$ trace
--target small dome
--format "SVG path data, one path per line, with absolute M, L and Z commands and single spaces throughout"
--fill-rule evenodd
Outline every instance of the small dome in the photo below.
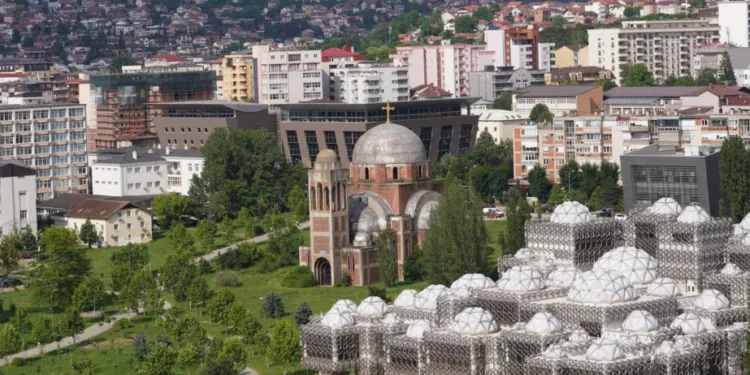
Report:
M 706 310 L 716 310 L 725 309 L 729 307 L 729 302 L 727 297 L 721 292 L 715 289 L 705 289 L 702 293 L 694 302 L 694 306 L 701 309 Z
M 711 219 L 709 214 L 702 208 L 698 206 L 688 206 L 681 212 L 677 218 L 678 222 L 690 224 L 698 224 L 710 221 Z
M 394 314 L 389 313 L 385 315 L 385 316 L 381 321 L 383 324 L 388 325 L 393 325 L 399 323 L 401 323 L 401 319 Z
M 401 125 L 390 123 L 385 123 L 374 127 L 367 131 L 359 138 L 354 147 L 352 154 L 352 163 L 357 164 L 409 164 L 422 163 L 426 161 L 426 152 L 423 144 L 419 136 L 413 131 L 408 128 Z
M 431 326 L 429 322 L 425 320 L 416 320 L 407 327 L 406 336 L 415 339 L 421 340 L 426 332 L 431 332 Z
M 393 306 L 400 307 L 410 308 L 415 306 L 415 304 L 418 292 L 416 290 L 408 289 L 402 291 L 393 302 Z
M 521 259 L 527 259 L 531 258 L 532 252 L 532 250 L 528 248 L 525 247 L 520 249 L 514 254 L 514 258 Z
M 430 285 L 423 290 L 417 294 L 417 297 L 415 303 L 415 307 L 425 310 L 435 310 L 437 307 L 437 303 L 438 297 L 449 294 L 449 290 L 445 286 L 441 285 Z
M 567 355 L 562 345 L 558 344 L 552 344 L 542 353 L 542 357 L 548 359 L 563 359 L 567 357 Z
M 695 345 L 693 343 L 691 339 L 685 336 L 678 336 L 674 338 L 674 348 L 680 351 L 685 352 L 693 350 Z
M 616 341 L 621 346 L 626 348 L 638 346 L 640 343 L 640 339 L 638 335 L 632 332 L 628 332 L 618 336 Z
M 451 290 L 458 290 L 473 289 L 477 290 L 491 288 L 495 286 L 495 284 L 493 280 L 481 274 L 465 274 L 451 284 Z
M 555 316 L 548 312 L 539 312 L 534 315 L 525 326 L 526 332 L 542 335 L 557 333 L 562 332 L 562 324 Z
M 330 149 L 322 149 L 317 155 L 315 161 L 321 163 L 332 163 L 338 161 L 338 156 L 335 151 L 334 151 Z
M 575 267 L 571 266 L 557 266 L 548 276 L 545 283 L 549 287 L 566 288 L 570 288 L 573 284 L 575 280 L 581 276 L 581 272 Z
M 569 224 L 574 224 L 585 223 L 593 220 L 593 217 L 586 206 L 578 202 L 572 201 L 566 201 L 555 208 L 551 216 L 550 221 L 554 223 Z
M 682 207 L 674 199 L 669 197 L 665 197 L 658 200 L 649 208 L 649 212 L 653 214 L 662 215 L 670 215 L 674 216 L 679 215 L 682 211 Z
M 590 342 L 591 338 L 588 333 L 585 329 L 579 327 L 574 330 L 573 330 L 569 339 L 569 342 L 578 345 Z
M 350 300 L 346 299 L 341 299 L 343 300 L 339 300 L 333 305 L 332 310 L 336 308 L 341 308 L 349 311 L 352 313 L 356 313 L 357 311 L 357 304 Z
M 720 273 L 724 275 L 731 276 L 738 276 L 744 273 L 744 271 L 738 267 L 738 266 L 733 263 L 729 262 L 731 263 L 728 263 L 721 269 Z
M 707 321 L 702 318 L 694 313 L 688 311 L 676 317 L 674 321 L 670 325 L 671 328 L 681 328 L 684 335 L 685 334 L 694 334 L 706 332 L 712 324 L 707 324 Z
M 748 235 L 745 235 L 742 241 L 743 245 L 750 246 L 750 233 L 746 234 Z
M 655 317 L 650 312 L 643 310 L 635 310 L 630 313 L 621 326 L 623 330 L 633 332 L 648 332 L 657 331 L 659 328 L 659 324 Z
M 376 296 L 371 296 L 364 299 L 360 304 L 357 310 L 358 314 L 363 316 L 382 317 L 387 311 L 387 306 L 385 302 L 380 298 Z
M 746 232 L 750 232 L 750 213 L 748 213 L 739 224 L 745 231 Z
M 323 319 L 321 320 L 321 324 L 327 326 L 331 328 L 341 328 L 349 326 L 353 326 L 355 323 L 354 317 L 350 310 L 342 307 L 334 307 L 324 315 Z
M 671 356 L 678 353 L 678 349 L 675 346 L 674 342 L 670 341 L 663 341 L 656 350 L 656 354 L 660 355 Z
M 576 280 L 568 293 L 568 299 L 575 302 L 600 304 L 601 303 L 615 303 L 635 300 L 637 296 L 633 287 L 629 280 L 617 272 L 598 269 L 583 273 L 580 278 Z
M 625 358 L 625 354 L 616 342 L 608 338 L 600 338 L 595 340 L 587 350 L 586 355 L 586 359 L 590 361 L 603 362 L 607 362 L 614 361 Z
M 632 247 L 618 247 L 606 253 L 594 264 L 592 268 L 618 272 L 627 278 L 631 283 L 636 285 L 649 283 L 653 281 L 657 278 L 658 264 L 656 260 L 643 250 Z
M 485 334 L 497 332 L 499 328 L 491 313 L 478 307 L 470 307 L 465 309 L 455 316 L 453 324 L 451 328 L 453 332 L 461 334 L 468 334 L 472 335 Z
M 746 231 L 741 224 L 734 224 L 733 227 L 734 230 L 733 233 L 734 236 L 741 236 L 745 234 L 746 232 Z
M 354 230 L 359 233 L 371 234 L 380 230 L 379 218 L 376 212 L 372 208 L 368 207 L 363 207 L 360 211 L 354 210 L 351 213 L 351 220 L 354 225 Z
M 359 232 L 355 234 L 353 241 L 353 245 L 355 246 L 359 246 L 363 247 L 372 245 L 371 236 L 369 233 L 363 232 Z
M 497 281 L 497 287 L 502 290 L 513 292 L 526 292 L 540 290 L 544 288 L 544 279 L 541 273 L 535 268 L 527 266 L 514 266 L 509 270 L 502 274 L 501 278 Z
M 651 296 L 666 297 L 680 296 L 681 292 L 677 284 L 673 279 L 669 278 L 657 278 L 648 286 L 647 294 Z

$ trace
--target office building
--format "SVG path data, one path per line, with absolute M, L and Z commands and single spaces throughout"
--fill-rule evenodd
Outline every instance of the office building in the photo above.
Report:
M 721 1 L 717 2 L 718 10 L 719 37 L 719 42 L 728 45 L 735 47 L 750 47 L 750 21 L 748 15 L 750 12 L 750 1 L 744 0 L 738 1 Z
M 469 72 L 469 88 L 470 96 L 475 97 L 479 97 L 491 101 L 499 97 L 502 92 L 511 92 L 531 86 L 544 85 L 545 70 L 528 70 L 524 68 L 516 69 L 510 66 L 498 67 L 487 66 L 484 71 Z
M 578 45 L 572 45 L 570 46 L 563 46 L 556 50 L 555 51 L 555 62 L 556 68 L 566 68 L 580 66 L 589 66 L 588 58 L 589 58 L 588 46 Z
M 629 210 L 640 204 L 650 204 L 664 197 L 672 198 L 684 207 L 696 204 L 712 215 L 718 215 L 721 196 L 719 185 L 719 166 L 720 156 L 719 147 L 693 147 L 679 148 L 663 146 L 659 144 L 654 144 L 647 147 L 622 155 L 620 161 L 622 175 L 625 209 Z
M 257 82 L 255 72 L 256 60 L 251 53 L 241 53 L 238 52 L 226 55 L 222 59 L 223 96 L 226 100 L 230 100 L 244 102 L 257 102 L 255 88 Z
M 513 94 L 513 111 L 525 115 L 529 115 L 534 107 L 538 104 L 544 104 L 554 116 L 595 114 L 600 110 L 603 97 L 603 91 L 601 86 L 593 85 L 581 85 L 579 86 L 531 86 L 521 90 Z
M 336 152 L 343 168 L 347 168 L 351 161 L 354 145 L 364 132 L 386 120 L 385 103 L 352 104 L 336 103 L 298 103 L 300 104 L 279 105 L 281 112 L 280 132 L 283 149 L 288 159 L 293 162 L 301 162 L 308 167 L 312 166 L 319 151 L 327 148 Z M 473 148 L 477 133 L 478 116 L 472 113 L 469 107 L 478 98 L 464 98 L 460 99 L 433 99 L 391 103 L 392 108 L 390 116 L 391 121 L 410 129 L 418 135 L 423 143 L 427 158 L 432 162 L 436 162 L 446 154 L 459 155 Z
M 695 55 L 693 46 L 719 42 L 719 26 L 712 21 L 701 19 L 684 19 L 682 20 L 645 21 L 624 21 L 621 28 L 599 29 L 588 29 L 589 43 L 589 64 L 612 71 L 620 85 L 623 78 L 623 68 L 629 64 L 644 64 L 653 75 L 657 82 L 661 82 L 670 77 L 680 77 L 693 74 Z
M 373 64 L 369 62 L 360 62 L 352 67 L 330 68 L 328 75 L 329 77 L 330 99 L 339 102 L 354 104 L 359 104 L 390 101 L 405 101 L 409 100 L 408 68 Z
M 6 105 L 0 107 L 0 160 L 15 160 L 37 170 L 37 199 L 45 200 L 62 193 L 88 193 L 88 180 L 86 138 L 86 120 L 84 106 L 75 104 L 52 104 L 50 105 Z
M 746 93 L 736 89 L 720 85 L 710 85 L 706 87 L 616 87 L 606 92 L 606 99 L 603 103 L 603 109 L 606 114 L 629 116 L 673 115 L 691 113 L 717 114 L 730 112 L 727 108 L 736 99 L 747 99 Z
M 15 231 L 20 231 L 28 225 L 32 232 L 36 233 L 37 228 L 36 201 L 36 194 L 37 184 L 36 171 L 22 163 L 15 161 L 0 161 L 0 237 Z
M 522 68 L 532 70 L 548 70 L 556 66 L 555 57 L 554 43 L 541 43 L 541 36 L 539 31 L 533 24 L 526 27 L 511 27 L 499 29 L 492 27 L 484 32 L 486 46 L 486 50 L 490 52 L 492 56 L 492 64 L 487 65 L 502 66 L 510 66 L 514 68 Z
M 259 99 L 259 103 L 270 105 L 289 104 L 328 98 L 328 80 L 323 69 L 322 60 L 322 54 L 320 50 L 289 50 L 285 49 L 273 50 L 267 45 L 255 45 L 252 49 L 252 55 L 258 60 L 256 73 L 257 77 L 256 95 Z

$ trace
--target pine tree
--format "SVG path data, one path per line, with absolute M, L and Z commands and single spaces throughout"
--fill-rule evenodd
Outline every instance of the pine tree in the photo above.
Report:
M 737 224 L 750 209 L 750 155 L 743 143 L 742 139 L 736 136 L 731 136 L 722 144 L 721 151 L 721 156 L 719 164 L 720 190 L 724 197 L 723 199 L 725 207 L 722 211 Z
M 377 250 L 377 254 L 378 266 L 381 278 L 387 287 L 393 286 L 396 282 L 398 278 L 397 263 L 397 253 L 395 232 L 389 228 L 380 231 L 378 236 L 375 242 L 375 246 Z
M 529 172 L 527 178 L 529 182 L 529 194 L 532 196 L 537 198 L 541 201 L 546 201 L 549 193 L 550 185 L 546 170 L 537 163 Z
M 278 318 L 282 317 L 285 313 L 283 303 L 281 298 L 276 292 L 270 292 L 266 295 L 264 303 L 262 307 L 262 311 L 265 316 L 269 318 Z
M 725 85 L 730 86 L 736 86 L 737 84 L 736 78 L 730 57 L 727 50 L 725 50 L 722 55 L 719 71 L 720 79 Z
M 565 200 L 565 192 L 560 184 L 554 184 L 551 189 L 549 196 L 548 203 L 555 206 L 562 204 Z
M 295 322 L 299 325 L 307 324 L 309 321 L 312 314 L 312 310 L 307 302 L 302 302 L 298 307 L 295 313 Z
M 523 195 L 510 200 L 506 206 L 506 225 L 504 229 L 500 234 L 499 241 L 504 255 L 512 255 L 525 246 L 525 222 L 531 218 L 531 209 Z
M 145 335 L 142 331 L 136 335 L 134 342 L 133 343 L 133 351 L 134 355 L 139 362 L 141 362 L 145 359 L 149 352 L 149 346 Z

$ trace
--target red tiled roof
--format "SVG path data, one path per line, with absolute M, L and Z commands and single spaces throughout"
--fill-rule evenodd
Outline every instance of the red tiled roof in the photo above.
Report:
M 331 48 L 321 51 L 322 62 L 328 62 L 330 58 L 339 57 L 352 57 L 355 61 L 366 60 L 364 55 L 352 52 L 351 46 L 345 46 L 342 48 Z
M 411 96 L 412 98 L 416 96 L 424 98 L 437 98 L 450 97 L 453 95 L 447 91 L 432 84 L 423 84 L 410 89 Z
M 728 97 L 727 100 L 727 105 L 734 106 L 750 106 L 750 96 L 737 96 L 735 97 Z

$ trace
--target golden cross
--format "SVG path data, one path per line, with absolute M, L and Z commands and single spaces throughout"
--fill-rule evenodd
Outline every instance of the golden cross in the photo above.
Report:
M 395 109 L 394 107 L 390 106 L 390 101 L 386 101 L 386 106 L 382 107 L 381 109 L 386 111 L 386 123 L 390 123 L 390 112 Z

